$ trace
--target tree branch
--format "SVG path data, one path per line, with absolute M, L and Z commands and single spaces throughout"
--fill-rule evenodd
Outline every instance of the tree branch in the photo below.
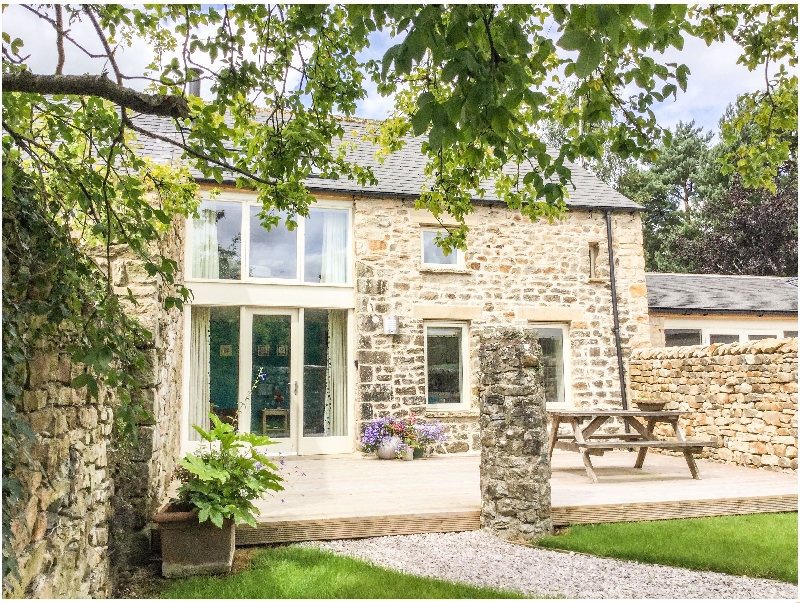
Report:
M 56 13 L 56 23 L 57 43 L 56 43 L 58 54 L 58 61 L 55 73 L 58 75 L 62 75 L 65 61 L 64 40 L 64 36 L 62 12 L 62 6 L 57 4 L 55 7 Z
M 3 93 L 12 92 L 35 93 L 49 95 L 59 94 L 83 96 L 94 96 L 106 99 L 118 105 L 139 113 L 164 117 L 187 118 L 191 115 L 185 97 L 174 95 L 167 96 L 145 94 L 114 83 L 104 75 L 36 75 L 27 70 L 14 73 L 4 73 L 2 80 Z

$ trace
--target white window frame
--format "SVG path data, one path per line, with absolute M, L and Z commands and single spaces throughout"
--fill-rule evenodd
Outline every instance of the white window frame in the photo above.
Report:
M 447 264 L 425 263 L 425 252 L 424 233 L 429 232 L 436 234 L 442 232 L 443 228 L 429 227 L 422 226 L 419 230 L 420 252 L 420 264 L 423 269 L 446 270 L 463 270 L 465 266 L 464 252 L 460 249 L 456 248 L 451 253 L 456 253 L 456 260 L 455 264 Z
M 572 364 L 571 359 L 572 355 L 570 335 L 570 323 L 562 322 L 535 322 L 528 325 L 536 329 L 560 329 L 562 333 L 562 341 L 564 391 L 564 402 L 553 402 L 545 400 L 546 408 L 551 409 L 563 409 L 573 407 L 572 382 Z
M 470 407 L 470 368 L 469 339 L 470 331 L 468 322 L 460 322 L 433 320 L 425 320 L 423 324 L 424 339 L 423 343 L 425 392 L 425 405 L 427 410 L 436 411 L 462 410 Z M 461 390 L 460 403 L 445 403 L 429 404 L 428 379 L 428 328 L 461 328 L 461 348 L 460 352 L 461 372 Z
M 205 194 L 201 201 L 209 201 L 238 203 L 242 205 L 241 217 L 242 221 L 240 229 L 241 237 L 241 279 L 205 279 L 187 276 L 185 282 L 230 284 L 243 283 L 302 286 L 307 287 L 345 287 L 352 288 L 354 284 L 354 236 L 352 203 L 344 201 L 320 200 L 313 204 L 309 209 L 339 209 L 348 211 L 348 234 L 349 238 L 346 257 L 348 276 L 347 281 L 342 283 L 313 283 L 304 281 L 305 259 L 305 218 L 297 216 L 298 227 L 294 230 L 297 234 L 296 279 L 262 278 L 249 276 L 250 262 L 250 212 L 252 207 L 262 207 L 253 194 L 226 192 L 226 191 L 211 199 Z M 193 218 L 187 218 L 186 237 L 185 265 L 189 273 L 193 264 L 192 252 L 193 248 Z
M 783 338 L 783 332 L 796 326 L 796 320 L 781 318 L 760 320 L 754 319 L 746 319 L 711 317 L 685 317 L 675 318 L 667 316 L 664 320 L 664 329 L 699 329 L 701 333 L 701 345 L 710 346 L 710 335 L 736 335 L 740 343 L 749 341 L 749 335 Z

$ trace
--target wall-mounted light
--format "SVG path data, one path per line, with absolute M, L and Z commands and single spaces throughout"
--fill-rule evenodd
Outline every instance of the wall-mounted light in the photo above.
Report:
M 386 335 L 398 335 L 398 316 L 383 316 L 383 333 Z

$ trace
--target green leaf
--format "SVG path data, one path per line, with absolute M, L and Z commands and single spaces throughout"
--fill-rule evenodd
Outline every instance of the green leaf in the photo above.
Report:
M 580 52 L 579 58 L 575 64 L 575 72 L 578 77 L 583 78 L 588 77 L 599 65 L 603 56 L 603 50 L 602 45 L 594 36 L 588 40 L 583 48 Z
M 414 135 L 419 136 L 425 132 L 429 124 L 430 124 L 435 104 L 426 103 L 420 107 L 414 115 L 411 121 Z
M 655 4 L 652 13 L 652 25 L 656 28 L 660 28 L 670 20 L 673 16 L 672 5 L 668 4 Z
M 566 50 L 574 51 L 575 50 L 581 51 L 589 40 L 589 34 L 584 31 L 576 30 L 570 30 L 565 32 L 562 36 L 556 43 L 556 45 Z

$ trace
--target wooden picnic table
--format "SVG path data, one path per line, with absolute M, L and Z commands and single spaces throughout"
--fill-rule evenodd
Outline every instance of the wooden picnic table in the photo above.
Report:
M 618 448 L 638 448 L 639 452 L 634 468 L 642 468 L 645 457 L 649 448 L 655 448 L 682 451 L 694 479 L 701 479 L 692 453 L 706 447 L 717 447 L 717 442 L 711 441 L 687 440 L 683 430 L 679 423 L 679 418 L 687 413 L 679 411 L 647 410 L 579 409 L 581 410 L 554 410 L 548 411 L 551 421 L 551 427 L 549 443 L 549 455 L 556 448 L 580 453 L 588 475 L 594 484 L 598 481 L 591 462 L 590 455 L 601 455 L 607 450 Z M 611 419 L 620 419 L 630 427 L 630 433 L 598 433 L 601 427 Z M 676 440 L 658 439 L 653 432 L 654 426 L 660 423 L 671 424 Z M 559 434 L 559 426 L 563 423 L 569 424 L 572 429 L 572 434 Z

